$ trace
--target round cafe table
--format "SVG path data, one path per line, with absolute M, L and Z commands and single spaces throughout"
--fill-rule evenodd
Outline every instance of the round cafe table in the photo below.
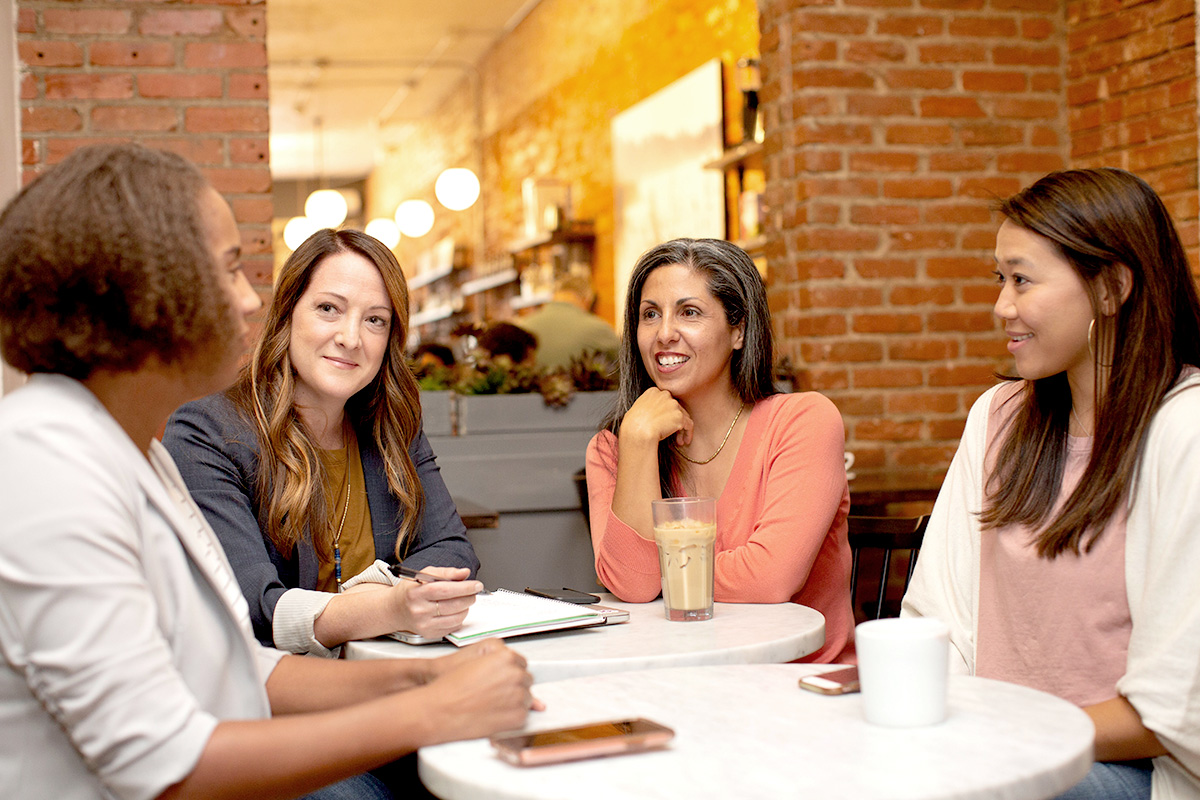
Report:
M 713 619 L 700 622 L 667 622 L 661 599 L 645 604 L 623 603 L 604 593 L 600 604 L 628 610 L 631 619 L 625 623 L 508 638 L 506 643 L 525 657 L 537 683 L 619 671 L 716 664 L 782 663 L 794 660 L 818 650 L 824 643 L 824 617 L 816 610 L 792 603 L 772 604 L 715 603 Z M 436 657 L 448 654 L 458 649 L 450 644 L 409 645 L 388 637 L 346 643 L 347 659 Z
M 1067 701 L 1022 686 L 973 677 L 950 677 L 947 718 L 939 725 L 894 730 L 867 724 L 862 717 L 861 695 L 825 696 L 799 689 L 800 676 L 830 669 L 826 666 L 784 664 L 698 667 L 617 673 L 565 680 L 534 688 L 548 710 L 530 714 L 526 729 L 531 731 L 632 717 L 645 717 L 674 729 L 676 738 L 663 750 L 535 767 L 515 767 L 499 759 L 485 738 L 423 748 L 419 752 L 419 774 L 431 792 L 447 800 L 589 798 L 689 798 L 813 798 L 857 800 L 972 800 L 978 798 L 1041 800 L 1055 796 L 1081 779 L 1091 766 L 1094 727 L 1085 713 Z

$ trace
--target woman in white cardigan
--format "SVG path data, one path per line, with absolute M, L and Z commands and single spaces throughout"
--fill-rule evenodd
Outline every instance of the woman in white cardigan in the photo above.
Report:
M 322 797 L 390 797 L 370 771 L 423 745 L 520 727 L 533 703 L 523 659 L 496 642 L 437 661 L 332 662 L 289 655 L 263 647 L 252 637 L 247 606 L 223 552 L 155 434 L 175 406 L 232 382 L 248 329 L 245 317 L 261 305 L 240 269 L 240 234 L 229 207 L 193 166 L 177 156 L 128 145 L 83 148 L 23 190 L 0 216 L 0 348 L 6 360 L 34 377 L 0 404 L 0 519 L 0 784 L 28 798 L 290 798 L 320 790 Z
M 1141 179 L 1116 169 L 1053 173 L 998 206 L 1005 219 L 998 233 L 995 257 L 999 295 L 995 305 L 1020 377 L 986 392 L 972 407 L 963 438 L 935 507 L 902 614 L 939 617 L 950 625 L 953 667 L 964 672 L 1021 683 L 1057 694 L 1081 705 L 1096 725 L 1096 766 L 1065 798 L 1175 798 L 1200 796 L 1200 489 L 1200 304 L 1181 242 L 1162 200 Z

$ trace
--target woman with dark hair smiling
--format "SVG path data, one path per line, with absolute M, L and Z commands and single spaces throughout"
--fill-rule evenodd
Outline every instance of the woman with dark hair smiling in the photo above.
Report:
M 829 400 L 816 393 L 778 394 L 773 384 L 773 346 L 765 288 L 753 261 L 735 245 L 718 239 L 678 239 L 651 248 L 634 266 L 627 295 L 618 405 L 587 449 L 587 474 L 596 569 L 602 583 L 624 601 L 647 602 L 659 595 L 661 582 L 651 514 L 651 500 L 675 496 L 709 496 L 718 500 L 714 598 L 718 602 L 775 603 L 791 601 L 818 609 L 826 618 L 826 646 L 806 660 L 825 662 L 852 658 L 853 620 L 849 591 L 851 555 L 847 540 L 848 488 L 844 468 L 844 432 L 840 414 Z
M 0 786 L 21 797 L 66 800 L 172 798 L 294 798 L 318 790 L 321 800 L 389 797 L 382 783 L 366 772 L 426 745 L 521 727 L 533 702 L 523 659 L 495 641 L 437 660 L 338 662 L 292 656 L 262 646 L 252 637 L 247 606 L 225 555 L 155 434 L 172 407 L 231 382 L 249 330 L 245 317 L 261 305 L 240 268 L 240 233 L 229 207 L 196 168 L 177 156 L 130 145 L 83 147 L 21 191 L 0 216 L 0 351 L 11 364 L 33 374 L 29 382 L 0 401 L 0 766 Z
M 221 539 L 251 608 L 251 618 L 260 641 L 292 652 L 334 655 L 342 642 L 406 630 L 436 639 L 459 628 L 482 584 L 471 579 L 479 565 L 422 429 L 418 387 L 404 356 L 409 305 L 406 281 L 392 252 L 375 239 L 359 231 L 324 229 L 314 234 L 289 257 L 278 277 L 273 301 L 251 359 L 232 388 L 183 406 L 172 416 L 163 439 L 196 501 Z M 449 580 L 422 583 L 394 578 L 387 567 L 399 562 Z
M 1187 257 L 1164 203 L 1144 181 L 1119 169 L 1090 169 L 1052 173 L 1003 202 L 995 252 L 998 293 L 994 313 L 1002 321 L 1018 375 L 987 392 L 976 402 L 931 517 L 911 587 L 903 600 L 903 614 L 938 617 L 950 626 L 953 664 L 959 670 L 1045 690 L 1082 706 L 1096 726 L 1095 766 L 1066 799 L 1200 797 L 1200 492 L 1200 306 Z

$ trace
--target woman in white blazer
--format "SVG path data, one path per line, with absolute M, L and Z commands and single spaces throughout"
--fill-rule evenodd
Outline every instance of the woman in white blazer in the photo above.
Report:
M 34 376 L 0 403 L 0 739 L 0 783 L 29 798 L 296 797 L 337 781 L 337 797 L 389 796 L 368 771 L 424 745 L 520 726 L 533 704 L 522 658 L 495 643 L 436 661 L 331 662 L 283 654 L 260 645 L 251 634 L 247 607 L 223 551 L 155 434 L 177 405 L 231 383 L 248 331 L 245 317 L 261 305 L 239 267 L 240 236 L 229 207 L 193 166 L 176 156 L 123 144 L 82 149 L 23 190 L 0 216 L 0 350 L 8 362 Z

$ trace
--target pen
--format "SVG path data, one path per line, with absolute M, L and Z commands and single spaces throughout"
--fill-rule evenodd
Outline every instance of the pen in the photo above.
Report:
M 400 578 L 412 580 L 419 583 L 425 583 L 441 581 L 453 581 L 454 579 L 437 576 L 408 567 L 402 564 L 398 564 L 390 567 L 391 572 Z M 477 594 L 486 595 L 491 593 L 485 589 Z

